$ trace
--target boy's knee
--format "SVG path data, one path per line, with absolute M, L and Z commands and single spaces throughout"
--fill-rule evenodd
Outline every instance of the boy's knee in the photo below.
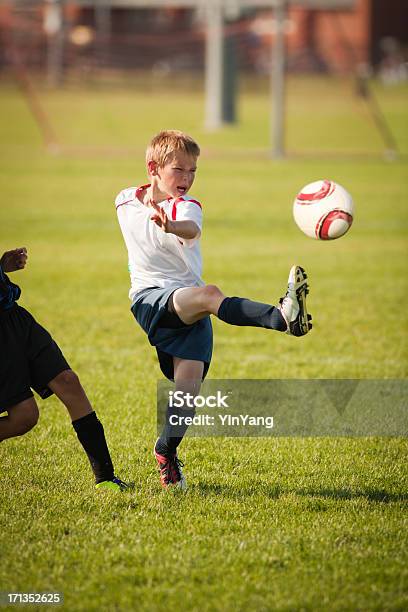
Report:
M 223 298 L 224 296 L 220 289 L 215 285 L 206 285 L 203 289 L 203 298 L 204 306 L 208 304 L 211 304 Z
M 23 435 L 33 429 L 37 423 L 39 418 L 39 412 L 37 406 L 33 405 L 24 409 L 16 418 L 16 428 L 17 432 L 16 435 Z
M 68 388 L 66 389 L 74 388 L 80 386 L 79 376 L 72 370 L 65 370 L 56 376 L 51 382 L 59 387 Z

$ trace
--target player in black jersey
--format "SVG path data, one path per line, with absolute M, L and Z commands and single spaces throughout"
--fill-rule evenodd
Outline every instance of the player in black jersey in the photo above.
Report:
M 23 247 L 4 252 L 0 260 L 0 413 L 8 413 L 0 417 L 0 442 L 8 438 L 24 435 L 36 425 L 39 415 L 38 408 L 32 390 L 36 391 L 41 398 L 45 399 L 54 393 L 66 407 L 79 440 L 88 456 L 95 478 L 97 489 L 125 490 L 130 486 L 116 477 L 102 426 L 95 413 L 76 374 L 70 367 L 60 349 L 47 330 L 40 325 L 29 312 L 17 304 L 21 291 L 17 285 L 11 282 L 6 273 L 23 269 L 27 261 L 27 250 Z

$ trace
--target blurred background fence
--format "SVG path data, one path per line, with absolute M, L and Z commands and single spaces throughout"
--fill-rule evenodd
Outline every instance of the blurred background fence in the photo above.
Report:
M 60 62 L 62 69 L 59 79 L 88 80 L 127 77 L 129 71 L 144 71 L 145 76 L 151 78 L 187 73 L 198 74 L 204 70 L 207 2 L 196 2 L 197 6 L 183 7 L 184 1 L 158 3 L 152 8 L 146 8 L 147 2 L 110 0 L 83 1 L 58 0 L 0 1 L 1 44 L 0 49 L 0 66 L 3 71 L 10 66 L 10 42 L 18 48 L 21 59 L 27 67 L 55 78 L 55 65 Z M 327 0 L 299 1 L 288 3 L 285 24 L 287 54 L 286 69 L 292 72 L 315 72 L 329 74 L 346 74 L 355 71 L 357 64 L 363 64 L 387 81 L 407 79 L 408 8 L 406 0 Z M 225 13 L 223 29 L 224 41 L 239 70 L 249 74 L 267 74 L 270 70 L 276 26 L 274 10 L 266 8 L 267 2 L 238 3 L 225 0 Z
M 275 158 L 284 154 L 285 74 L 324 75 L 341 79 L 355 77 L 354 94 L 365 100 L 387 152 L 395 155 L 397 148 L 392 132 L 369 86 L 370 77 L 378 78 L 386 86 L 407 81 L 408 5 L 406 0 L 78 0 L 0 0 L 0 77 L 16 77 L 42 130 L 45 141 L 49 144 L 56 140 L 50 121 L 35 94 L 35 88 L 46 86 L 52 89 L 71 86 L 136 88 L 146 92 L 154 92 L 165 87 L 169 94 L 183 86 L 189 91 L 205 89 L 205 126 L 215 130 L 225 123 L 235 123 L 238 91 L 272 80 L 273 97 L 270 107 L 272 153 Z

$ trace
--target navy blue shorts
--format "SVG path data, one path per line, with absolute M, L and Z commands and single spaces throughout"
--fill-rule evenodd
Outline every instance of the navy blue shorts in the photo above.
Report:
M 13 406 L 33 396 L 32 388 L 44 399 L 52 395 L 52 391 L 48 388 L 48 383 L 64 370 L 71 369 L 59 348 L 47 330 L 41 326 L 27 310 L 15 304 L 11 309 L 4 311 L 0 311 L 0 412 L 4 411 Z
M 167 304 L 170 297 L 177 288 L 164 288 L 152 287 L 141 290 L 137 295 L 131 310 L 138 323 L 147 334 L 150 344 L 156 348 L 161 369 L 164 375 L 170 380 L 174 380 L 173 356 L 183 359 L 200 361 L 204 362 L 203 380 L 207 373 L 211 362 L 213 343 L 212 323 L 209 316 L 202 319 L 191 325 L 185 325 L 177 329 L 160 326 L 160 320 L 167 311 Z

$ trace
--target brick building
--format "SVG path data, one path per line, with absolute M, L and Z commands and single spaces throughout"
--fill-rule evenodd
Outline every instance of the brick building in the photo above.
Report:
M 349 72 L 355 68 L 356 63 L 363 63 L 377 68 L 384 59 L 387 50 L 383 40 L 393 38 L 400 53 L 406 56 L 408 44 L 408 0 L 356 0 L 354 10 L 331 11 L 311 10 L 299 7 L 292 7 L 289 11 L 289 20 L 288 43 L 291 62 L 298 69 L 327 69 L 333 72 Z
M 151 70 L 158 66 L 173 71 L 202 71 L 204 64 L 205 32 L 199 9 L 145 9 L 115 8 L 110 11 L 108 29 L 98 31 L 98 19 L 94 7 L 82 8 L 73 0 L 64 0 L 64 67 L 93 67 L 123 70 L 130 69 Z M 351 73 L 360 63 L 375 67 L 397 64 L 405 65 L 408 42 L 408 0 L 355 0 L 354 9 L 332 11 L 307 9 L 294 4 L 289 6 L 287 20 L 288 69 L 292 71 L 301 72 L 318 71 L 332 73 Z M 26 65 L 40 69 L 46 65 L 48 42 L 45 27 L 47 19 L 47 4 L 39 0 L 28 4 L 16 4 L 10 1 L 0 4 L 0 66 L 7 66 L 8 56 L 6 48 L 10 33 Z M 237 19 L 226 23 L 225 36 L 234 37 L 240 69 L 249 72 L 269 72 L 274 28 L 273 10 L 247 10 Z

